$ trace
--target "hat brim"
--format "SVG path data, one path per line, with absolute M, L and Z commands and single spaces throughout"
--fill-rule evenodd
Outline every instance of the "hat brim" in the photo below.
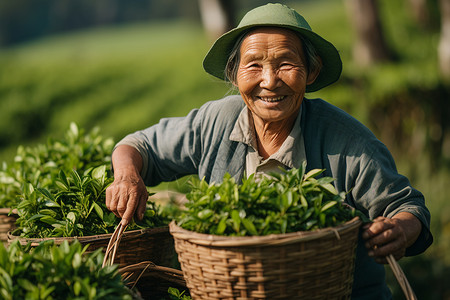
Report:
M 206 72 L 225 81 L 225 69 L 230 53 L 239 37 L 245 32 L 250 29 L 258 27 L 277 27 L 289 29 L 299 33 L 304 38 L 308 39 L 314 47 L 322 62 L 322 67 L 320 72 L 315 81 L 306 87 L 306 92 L 314 92 L 337 81 L 341 75 L 342 69 L 342 62 L 339 53 L 333 44 L 324 39 L 320 36 L 312 31 L 307 29 L 287 25 L 273 24 L 270 23 L 266 24 L 262 23 L 240 27 L 231 30 L 224 34 L 216 40 L 203 60 L 203 66 Z

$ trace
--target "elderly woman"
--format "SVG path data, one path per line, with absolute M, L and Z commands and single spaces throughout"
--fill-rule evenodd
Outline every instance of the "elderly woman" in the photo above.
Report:
M 107 207 L 127 223 L 134 215 L 142 219 L 148 194 L 146 188 L 193 173 L 211 182 L 220 182 L 226 172 L 239 180 L 246 174 L 273 172 L 280 167 L 289 168 L 300 167 L 303 161 L 307 160 L 307 169 L 326 169 L 324 175 L 334 177 L 337 190 L 347 193 L 346 202 L 364 213 L 375 222 L 364 227 L 357 251 L 353 292 L 353 299 L 387 299 L 391 296 L 386 284 L 383 264 L 388 254 L 393 254 L 395 258 L 422 253 L 433 242 L 429 227 L 430 216 L 421 193 L 412 187 L 406 177 L 398 174 L 393 159 L 385 146 L 363 125 L 346 113 L 321 99 L 305 99 L 304 92 L 314 92 L 338 80 L 342 66 L 339 54 L 333 45 L 312 31 L 305 19 L 295 11 L 281 4 L 267 4 L 248 12 L 237 27 L 221 36 L 214 44 L 205 58 L 204 67 L 208 73 L 230 82 L 238 89 L 240 94 L 207 103 L 184 117 L 163 119 L 157 124 L 146 129 L 129 135 L 119 142 L 112 155 L 115 179 L 107 191 Z

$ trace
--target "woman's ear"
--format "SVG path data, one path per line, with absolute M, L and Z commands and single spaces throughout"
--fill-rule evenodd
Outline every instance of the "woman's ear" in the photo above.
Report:
M 310 70 L 307 77 L 306 84 L 309 85 L 313 83 L 315 83 L 314 82 L 318 76 L 321 70 L 323 63 L 322 65 L 322 61 L 320 57 L 321 56 L 317 56 L 317 59 L 319 63 L 319 66 L 313 70 Z

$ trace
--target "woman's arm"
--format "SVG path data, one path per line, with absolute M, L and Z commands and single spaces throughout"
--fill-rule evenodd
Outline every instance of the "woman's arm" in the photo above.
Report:
M 142 219 L 146 208 L 146 203 L 148 199 L 148 193 L 140 173 L 143 163 L 140 153 L 133 147 L 126 145 L 119 145 L 114 151 L 112 155 L 112 161 L 114 172 L 114 182 L 106 189 L 106 207 L 110 210 L 118 217 L 122 217 L 122 224 L 127 225 L 131 220 L 135 214 L 140 221 Z

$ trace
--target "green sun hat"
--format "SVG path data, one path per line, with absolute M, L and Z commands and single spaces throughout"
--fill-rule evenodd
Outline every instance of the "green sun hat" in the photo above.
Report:
M 299 13 L 285 5 L 276 3 L 271 3 L 256 8 L 248 12 L 243 18 L 237 27 L 227 32 L 217 39 L 205 57 L 203 62 L 203 66 L 206 72 L 225 81 L 225 68 L 231 51 L 236 42 L 242 34 L 251 28 L 265 26 L 286 28 L 297 32 L 304 38 L 309 40 L 315 48 L 322 61 L 322 68 L 318 76 L 314 82 L 306 87 L 306 92 L 314 92 L 337 81 L 342 71 L 342 62 L 338 51 L 333 44 L 323 38 L 313 31 L 305 19 Z

